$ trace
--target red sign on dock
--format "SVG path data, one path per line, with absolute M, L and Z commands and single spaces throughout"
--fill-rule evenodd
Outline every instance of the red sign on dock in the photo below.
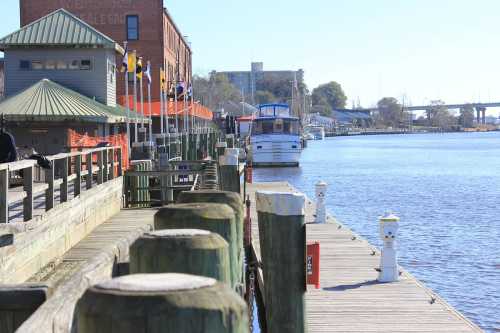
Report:
M 307 277 L 307 284 L 314 285 L 316 289 L 320 289 L 320 246 L 319 242 L 315 242 L 307 245 L 306 271 Z

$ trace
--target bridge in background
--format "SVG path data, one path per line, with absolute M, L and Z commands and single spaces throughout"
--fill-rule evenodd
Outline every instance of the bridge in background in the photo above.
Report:
M 487 108 L 500 107 L 500 102 L 492 102 L 490 103 L 474 103 L 452 104 L 447 104 L 441 105 L 449 109 L 460 109 L 468 106 L 472 106 L 476 112 L 476 119 L 478 124 L 486 124 L 486 112 Z M 431 105 L 422 105 L 418 106 L 404 106 L 404 110 L 409 111 L 426 111 L 431 109 L 435 106 Z M 347 109 L 342 111 L 369 113 L 380 111 L 378 107 L 374 108 Z

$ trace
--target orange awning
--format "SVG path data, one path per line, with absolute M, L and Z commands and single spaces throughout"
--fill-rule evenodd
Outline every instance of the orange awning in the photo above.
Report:
M 189 116 L 193 116 L 199 118 L 209 120 L 213 120 L 213 113 L 207 108 L 198 103 L 194 103 L 194 109 L 192 102 L 186 102 L 186 108 L 188 108 L 188 112 Z M 160 116 L 160 111 L 161 105 L 160 101 L 152 101 L 151 104 L 152 116 Z M 175 116 L 175 106 L 173 101 L 168 101 L 168 116 Z M 184 102 L 180 100 L 177 104 L 177 112 L 178 116 L 183 116 L 184 112 Z M 149 107 L 148 102 L 144 101 L 144 107 L 145 115 L 149 115 Z M 119 102 L 122 106 L 126 106 L 125 105 L 126 96 L 119 96 Z M 129 96 L 129 105 L 133 108 L 133 96 Z M 141 106 L 138 102 L 138 112 L 141 113 Z

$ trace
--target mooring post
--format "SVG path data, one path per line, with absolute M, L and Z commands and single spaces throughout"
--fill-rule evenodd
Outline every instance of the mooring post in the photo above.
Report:
M 397 262 L 396 243 L 397 233 L 399 226 L 399 218 L 393 214 L 387 214 L 380 218 L 380 236 L 384 243 L 382 250 L 380 263 L 378 281 L 383 282 L 393 282 L 398 281 L 399 275 Z
M 9 185 L 9 174 L 8 167 L 5 163 L 5 165 L 0 165 L 0 223 L 8 223 L 9 213 L 8 207 L 9 205 L 8 197 Z
M 305 270 L 306 248 L 305 216 L 305 198 L 303 194 L 271 192 L 256 192 L 256 201 L 258 216 L 259 231 L 265 289 L 264 291 L 266 319 L 268 332 L 304 333 L 306 331 L 305 308 L 306 274 Z
M 200 190 L 198 191 L 189 191 L 181 192 L 177 200 L 178 203 L 211 203 L 226 204 L 232 208 L 234 212 L 237 236 L 237 249 L 238 253 L 237 262 L 237 266 L 241 268 L 237 273 L 239 273 L 236 278 L 237 283 L 243 283 L 243 276 L 244 254 L 243 244 L 244 226 L 244 208 L 239 195 L 237 193 L 224 191 L 210 190 Z
M 327 188 L 328 184 L 322 181 L 320 181 L 315 185 L 316 203 L 316 212 L 315 223 L 326 223 L 326 213 L 325 200 Z
M 237 282 L 237 278 L 242 268 L 238 266 L 238 244 L 237 231 L 233 209 L 229 206 L 224 204 L 208 203 L 189 203 L 187 204 L 174 204 L 160 209 L 154 216 L 154 222 L 155 230 L 172 229 L 198 229 L 207 230 L 221 235 L 229 244 L 229 252 L 231 275 L 231 286 L 235 289 Z
M 248 312 L 245 302 L 225 284 L 211 278 L 185 274 L 167 273 L 165 274 L 135 274 L 119 277 L 93 286 L 88 289 L 76 304 L 73 325 L 73 329 L 79 333 L 94 333 L 98 332 L 115 333 L 134 333 L 138 332 L 159 333 L 182 333 L 205 332 L 230 333 L 249 333 L 249 325 Z
M 219 235 L 206 230 L 192 229 L 166 229 L 147 233 L 137 239 L 130 248 L 130 273 L 183 273 L 209 277 L 214 278 L 219 281 L 230 284 L 229 244 Z
M 220 157 L 219 158 L 220 174 L 220 178 L 221 190 L 226 191 L 230 191 L 240 193 L 240 185 L 239 164 L 238 153 L 233 149 L 226 149 L 226 154 Z

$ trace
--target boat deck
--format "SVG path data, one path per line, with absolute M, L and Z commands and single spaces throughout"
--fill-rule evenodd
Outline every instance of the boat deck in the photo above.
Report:
M 306 294 L 308 332 L 451 332 L 455 333 L 482 332 L 480 328 L 474 324 L 410 274 L 403 269 L 400 279 L 397 283 L 378 283 L 375 268 L 379 266 L 380 252 L 364 239 L 329 215 L 327 224 L 312 224 L 315 205 L 310 200 L 306 199 L 307 242 L 319 241 L 321 246 L 320 265 L 320 275 L 321 289 L 316 290 L 310 285 Z M 255 205 L 255 192 L 261 190 L 284 192 L 298 192 L 286 182 L 278 183 L 262 183 L 250 184 L 247 189 L 252 201 L 252 232 L 254 251 L 260 261 L 257 216 Z M 262 284 L 262 271 L 259 270 L 258 281 Z

